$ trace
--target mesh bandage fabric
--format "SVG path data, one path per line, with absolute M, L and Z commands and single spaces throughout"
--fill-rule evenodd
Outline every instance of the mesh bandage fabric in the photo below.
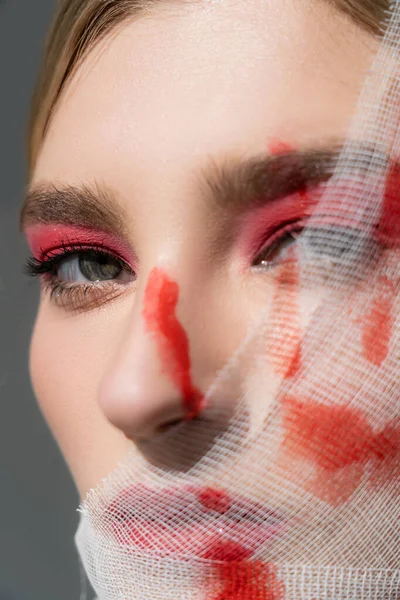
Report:
M 373 68 L 368 75 L 345 143 L 333 175 L 317 200 L 305 190 L 302 199 L 309 211 L 307 224 L 277 273 L 274 297 L 200 402 L 213 418 L 206 421 L 188 419 L 152 446 L 153 461 L 131 454 L 89 494 L 79 508 L 80 521 L 75 540 L 86 573 L 100 600 L 400 600 L 400 299 L 400 61 L 400 0 L 394 2 Z M 233 415 L 214 410 L 213 399 L 235 387 L 237 398 Z M 246 374 L 246 385 L 236 386 L 238 372 Z M 316 297 L 311 309 L 303 309 L 310 297 Z

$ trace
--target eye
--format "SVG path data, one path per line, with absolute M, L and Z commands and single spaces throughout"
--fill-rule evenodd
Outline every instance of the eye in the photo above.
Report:
M 267 243 L 259 253 L 254 261 L 252 266 L 262 268 L 271 268 L 277 265 L 286 258 L 288 250 L 296 243 L 300 235 L 301 231 L 299 228 L 298 230 L 284 231 L 276 238 L 271 242 Z
M 115 280 L 122 281 L 129 281 L 131 276 L 124 268 L 120 261 L 110 255 L 103 253 L 91 251 L 85 251 L 68 256 L 59 260 L 58 264 L 55 268 L 55 274 L 58 280 L 73 283 L 91 283 Z
M 357 269 L 372 267 L 380 253 L 379 247 L 365 231 L 351 227 L 331 225 L 325 225 L 306 227 L 304 222 L 286 226 L 281 232 L 274 235 L 273 240 L 266 243 L 253 262 L 253 266 L 263 269 L 275 267 L 287 258 L 288 251 L 295 243 L 299 245 L 300 256 L 304 267 L 319 268 L 325 271 L 333 269 L 341 269 L 343 273 L 354 274 Z
M 30 276 L 38 276 L 42 277 L 43 291 L 50 292 L 49 297 L 51 302 L 69 311 L 82 311 L 96 308 L 117 297 L 127 289 L 137 278 L 136 272 L 125 261 L 106 250 L 98 248 L 84 249 L 66 245 L 59 249 L 49 252 L 42 260 L 30 256 L 25 265 L 25 272 Z

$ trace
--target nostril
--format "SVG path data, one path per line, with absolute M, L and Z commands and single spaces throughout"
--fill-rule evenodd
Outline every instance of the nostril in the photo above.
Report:
M 174 427 L 175 427 L 179 425 L 184 421 L 181 419 L 175 419 L 168 422 L 162 424 L 157 427 L 155 432 L 156 434 L 160 434 L 165 433 Z
M 166 433 L 175 427 L 176 427 L 184 422 L 184 418 L 178 418 L 165 422 L 156 427 L 152 433 L 148 436 L 142 435 L 136 435 L 125 432 L 124 433 L 125 438 L 135 443 L 141 442 L 145 442 L 149 440 L 149 438 Z

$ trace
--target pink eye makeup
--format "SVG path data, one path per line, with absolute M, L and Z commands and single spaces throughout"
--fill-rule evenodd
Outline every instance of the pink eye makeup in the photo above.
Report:
M 41 260 L 50 252 L 54 252 L 59 248 L 66 244 L 77 247 L 101 247 L 128 263 L 134 265 L 136 262 L 136 258 L 126 242 L 104 232 L 93 230 L 87 228 L 63 225 L 49 225 L 40 224 L 27 227 L 25 231 L 26 237 L 32 253 L 37 260 Z
M 271 202 L 264 206 L 260 206 L 253 210 L 246 216 L 241 236 L 242 241 L 241 248 L 244 255 L 255 258 L 265 245 L 269 246 L 273 246 L 279 238 L 283 235 L 291 231 L 298 231 L 303 228 L 307 220 L 313 213 L 321 196 L 322 192 L 315 191 L 311 194 L 302 192 L 297 192 L 285 198 L 281 198 Z
M 43 291 L 50 291 L 50 300 L 55 304 L 69 310 L 89 310 L 117 296 L 136 280 L 137 259 L 126 242 L 106 233 L 85 228 L 60 225 L 46 225 L 40 224 L 31 226 L 26 229 L 26 235 L 32 254 L 25 266 L 26 274 L 33 276 L 41 276 Z

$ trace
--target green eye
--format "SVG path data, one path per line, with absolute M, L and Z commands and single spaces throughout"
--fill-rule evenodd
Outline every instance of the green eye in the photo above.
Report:
M 122 270 L 122 266 L 116 260 L 104 255 L 99 254 L 95 257 L 84 255 L 79 258 L 79 268 L 83 276 L 92 282 L 112 280 L 118 278 Z

